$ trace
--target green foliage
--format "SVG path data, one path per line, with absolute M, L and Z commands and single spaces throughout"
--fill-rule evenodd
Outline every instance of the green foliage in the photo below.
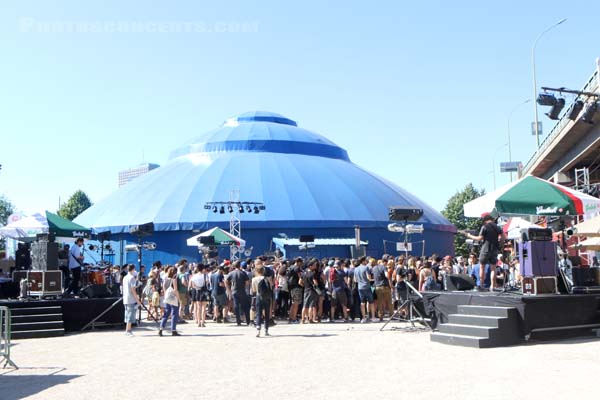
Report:
M 58 215 L 71 221 L 92 205 L 91 201 L 86 194 L 82 190 L 78 190 L 71 196 L 67 202 L 62 205 L 58 211 Z
M 11 202 L 4 196 L 0 196 L 0 226 L 6 225 L 9 216 L 14 213 L 14 208 Z M 5 249 L 5 240 L 3 237 L 0 241 L 0 249 Z
M 9 216 L 14 213 L 14 208 L 11 202 L 4 196 L 0 196 L 0 225 L 2 226 L 6 225 Z
M 476 230 L 479 228 L 480 222 L 478 218 L 469 218 L 464 216 L 464 212 L 463 205 L 468 202 L 477 198 L 485 194 L 485 189 L 476 190 L 471 182 L 465 186 L 463 190 L 458 192 L 449 199 L 445 208 L 441 213 L 445 217 L 460 230 Z M 457 255 L 467 256 L 469 252 L 469 246 L 465 243 L 466 238 L 462 235 L 456 235 L 454 240 L 455 254 Z

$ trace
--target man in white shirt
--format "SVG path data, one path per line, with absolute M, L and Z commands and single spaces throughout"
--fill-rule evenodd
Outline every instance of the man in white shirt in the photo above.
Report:
M 135 272 L 135 266 L 131 263 L 128 267 L 128 274 L 123 279 L 122 291 L 123 295 L 123 301 L 125 312 L 124 321 L 126 324 L 126 335 L 133 336 L 132 329 L 132 324 L 136 322 L 136 313 L 137 305 L 142 305 L 136 291 L 137 281 L 134 274 Z
M 84 238 L 77 238 L 74 245 L 70 247 L 69 254 L 68 264 L 69 270 L 72 276 L 68 287 L 66 288 L 65 293 L 67 295 L 69 294 L 78 295 L 79 291 L 79 283 L 81 279 L 81 268 L 83 264 L 84 258 L 82 251 L 82 249 L 84 242 Z

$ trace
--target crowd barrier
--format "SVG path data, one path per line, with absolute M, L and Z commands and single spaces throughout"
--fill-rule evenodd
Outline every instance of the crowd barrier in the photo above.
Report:
M 3 359 L 5 361 L 3 367 L 4 369 L 9 365 L 16 369 L 18 369 L 15 363 L 11 360 L 10 356 L 11 342 L 11 312 L 9 308 L 5 306 L 0 306 L 0 363 Z

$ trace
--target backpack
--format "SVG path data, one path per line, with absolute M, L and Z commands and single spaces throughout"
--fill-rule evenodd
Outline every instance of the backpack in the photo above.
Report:
M 297 268 L 290 268 L 287 273 L 288 290 L 289 289 L 290 290 L 299 286 L 299 280 L 298 273 L 296 269 Z
M 258 291 L 257 289 L 258 299 L 262 301 L 270 301 L 273 293 L 269 283 L 267 279 L 263 277 L 258 283 Z

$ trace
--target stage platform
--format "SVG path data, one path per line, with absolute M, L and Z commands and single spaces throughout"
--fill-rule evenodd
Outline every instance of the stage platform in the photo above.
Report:
M 423 296 L 425 311 L 432 316 L 432 324 L 435 329 L 441 324 L 449 323 L 449 314 L 460 314 L 459 306 L 507 307 L 517 309 L 516 327 L 518 336 L 526 340 L 531 339 L 559 338 L 573 335 L 577 333 L 590 332 L 595 324 L 600 329 L 600 294 L 560 294 L 524 295 L 519 292 L 466 292 L 424 292 Z M 567 328 L 569 327 L 586 327 L 584 328 Z
M 6 306 L 13 310 L 20 310 L 13 313 L 13 321 L 17 315 L 26 316 L 24 315 L 33 316 L 40 315 L 44 309 L 49 310 L 62 310 L 62 320 L 65 332 L 74 332 L 79 331 L 87 324 L 104 311 L 111 307 L 119 298 L 65 298 L 67 299 L 43 300 L 0 300 L 0 306 Z M 123 323 L 124 309 L 122 302 L 119 302 L 98 321 L 100 325 L 115 325 Z M 28 324 L 37 323 L 34 321 L 27 321 Z M 13 322 L 13 331 L 15 330 Z

